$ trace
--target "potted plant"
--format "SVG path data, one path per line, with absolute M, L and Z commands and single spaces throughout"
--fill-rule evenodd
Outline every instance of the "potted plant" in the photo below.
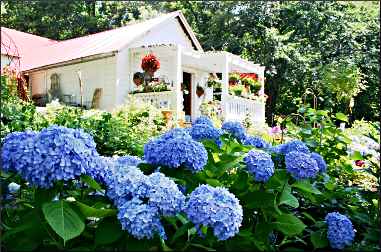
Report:
M 237 73 L 233 72 L 235 73 L 230 73 L 229 76 L 229 86 L 233 86 L 233 85 L 237 84 L 240 79 L 240 77 L 239 73 Z
M 230 87 L 229 86 L 229 91 L 230 89 L 231 93 L 237 96 L 241 96 L 242 93 L 244 89 L 244 86 L 242 85 L 235 85 Z
M 242 86 L 243 84 L 246 90 L 246 93 L 250 93 L 251 89 L 252 88 L 250 88 L 253 82 L 253 79 L 247 77 L 243 77 L 241 80 Z
M 256 80 L 252 80 L 251 84 L 250 85 L 250 89 L 253 94 L 257 94 L 259 90 L 260 90 L 262 86 L 260 82 Z
M 141 67 L 148 76 L 153 77 L 155 72 L 160 68 L 160 63 L 156 56 L 153 54 L 151 53 L 143 57 L 141 65 Z

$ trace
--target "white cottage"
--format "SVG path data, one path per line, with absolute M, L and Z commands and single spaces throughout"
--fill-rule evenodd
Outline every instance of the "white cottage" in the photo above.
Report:
M 181 12 L 176 11 L 150 20 L 95 34 L 63 41 L 56 41 L 1 27 L 2 31 L 12 38 L 17 48 L 23 50 L 19 53 L 20 63 L 20 71 L 27 76 L 31 95 L 47 93 L 54 82 L 58 82 L 63 96 L 79 104 L 81 96 L 79 82 L 80 75 L 83 85 L 83 100 L 85 104 L 90 104 L 96 89 L 101 89 L 100 109 L 111 110 L 132 97 L 151 103 L 162 109 L 174 111 L 175 118 L 184 118 L 185 114 L 190 118 L 194 119 L 197 113 L 196 96 L 196 85 L 205 87 L 209 73 L 218 73 L 221 78 L 222 88 L 221 101 L 223 117 L 227 120 L 243 120 L 248 113 L 253 121 L 264 122 L 265 118 L 265 105 L 263 101 L 249 99 L 229 94 L 229 72 L 256 73 L 262 85 L 259 95 L 264 96 L 264 67 L 243 59 L 236 55 L 223 51 L 204 52 L 195 35 Z M 134 88 L 133 73 L 141 71 L 141 60 L 148 53 L 154 53 L 160 61 L 160 69 L 155 73 L 155 77 L 163 77 L 171 83 L 171 91 L 129 94 Z M 182 83 L 187 84 L 190 94 L 184 103 L 184 94 L 181 89 Z M 24 44 L 33 44 L 33 48 L 28 47 Z

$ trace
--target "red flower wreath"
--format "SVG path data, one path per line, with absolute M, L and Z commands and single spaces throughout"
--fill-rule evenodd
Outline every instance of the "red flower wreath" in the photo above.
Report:
M 160 67 L 160 63 L 156 56 L 153 54 L 149 54 L 142 58 L 141 68 L 145 71 L 152 70 L 153 72 L 157 71 Z

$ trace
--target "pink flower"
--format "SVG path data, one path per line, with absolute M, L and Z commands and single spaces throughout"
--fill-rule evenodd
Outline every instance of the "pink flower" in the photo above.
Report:
M 275 126 L 270 129 L 268 131 L 269 134 L 272 135 L 276 134 L 281 133 L 281 129 L 280 126 Z
M 361 167 L 363 167 L 365 164 L 366 163 L 362 160 L 356 160 L 355 162 L 356 166 Z

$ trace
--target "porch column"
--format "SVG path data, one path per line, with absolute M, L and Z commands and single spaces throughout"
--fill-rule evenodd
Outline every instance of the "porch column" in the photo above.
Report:
M 175 108 L 175 119 L 177 120 L 181 119 L 181 117 L 183 109 L 183 95 L 181 90 L 182 74 L 182 48 L 181 44 L 176 46 L 175 55 L 175 59 L 174 63 L 175 73 L 174 85 L 175 97 L 175 103 L 176 101 Z
M 264 86 L 265 83 L 263 82 L 265 81 L 264 74 L 265 67 L 257 67 L 259 68 L 258 77 L 259 80 L 261 84 L 261 88 L 259 94 L 263 94 L 265 93 Z
M 226 53 L 223 54 L 222 65 L 222 94 L 221 101 L 222 111 L 222 115 L 226 120 L 227 112 L 227 103 L 228 99 L 229 77 L 229 61 L 228 54 Z

